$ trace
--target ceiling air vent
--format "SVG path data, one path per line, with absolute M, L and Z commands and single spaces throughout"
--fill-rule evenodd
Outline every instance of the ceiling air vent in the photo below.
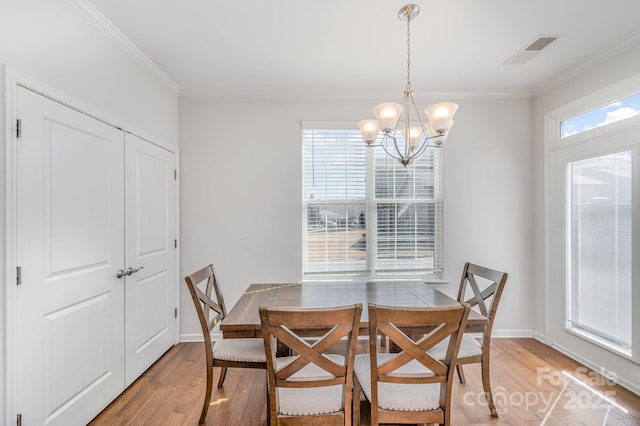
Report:
M 545 48 L 559 37 L 558 35 L 540 35 L 537 39 L 532 42 L 508 59 L 504 64 L 523 64 L 527 62 L 542 51 Z

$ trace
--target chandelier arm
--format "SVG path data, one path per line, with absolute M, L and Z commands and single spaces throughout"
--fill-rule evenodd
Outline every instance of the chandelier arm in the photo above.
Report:
M 404 98 L 405 123 L 405 134 L 404 157 L 409 156 L 411 151 L 411 116 L 410 105 L 411 89 L 405 91 Z
M 386 148 L 386 143 L 381 143 L 380 145 L 383 149 L 387 155 L 396 160 L 401 160 L 402 158 L 402 156 L 397 156 Z
M 446 132 L 442 132 L 434 136 L 425 136 L 424 139 L 426 140 L 430 140 L 434 139 L 438 137 L 441 137 L 446 135 Z
M 393 141 L 394 147 L 399 157 L 397 158 L 395 156 L 393 157 L 397 159 L 403 158 L 403 156 L 398 146 L 397 139 L 394 135 L 393 137 L 390 132 L 386 131 L 385 135 L 383 140 L 387 140 L 387 138 L 391 138 Z M 395 134 L 397 127 L 397 122 L 393 132 Z M 385 152 L 390 153 L 386 150 L 385 148 Z
M 445 137 L 447 133 L 445 131 L 434 136 L 425 136 L 424 139 L 425 143 L 428 147 L 439 148 L 442 146 L 438 145 L 431 141 L 437 138 L 444 137 Z
M 413 96 L 412 90 L 409 94 L 410 99 L 417 116 L 420 126 L 425 135 L 427 134 L 426 131 L 425 125 L 423 121 L 423 120 Z
M 430 145 L 429 145 L 426 139 L 427 138 L 425 138 L 422 143 L 418 150 L 413 154 L 412 159 L 417 157 L 423 154 L 427 147 L 434 147 Z

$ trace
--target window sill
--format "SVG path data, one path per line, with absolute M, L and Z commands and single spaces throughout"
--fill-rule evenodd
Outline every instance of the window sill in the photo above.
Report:
M 342 282 L 347 281 L 352 281 L 381 282 L 379 281 L 392 282 L 416 281 L 425 283 L 435 287 L 447 287 L 451 281 L 438 278 L 430 277 L 418 277 L 414 276 L 406 277 L 400 277 L 396 276 L 390 277 L 377 277 L 355 276 L 312 276 L 303 278 L 301 282 L 323 282 L 340 281 Z
M 448 280 L 432 278 L 431 278 L 423 280 L 426 281 L 424 282 L 435 287 L 448 287 L 451 282 Z
M 636 362 L 632 357 L 632 353 L 630 349 L 627 349 L 621 346 L 607 340 L 592 333 L 582 330 L 576 328 L 566 327 L 565 326 L 564 330 L 571 334 L 587 341 L 613 353 L 631 361 Z

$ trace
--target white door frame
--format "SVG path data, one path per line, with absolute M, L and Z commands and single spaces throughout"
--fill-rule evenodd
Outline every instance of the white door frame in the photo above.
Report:
M 0 347 L 0 384 L 0 413 L 4 413 L 4 418 L 0 418 L 0 424 L 15 424 L 16 420 L 14 386 L 15 346 L 16 325 L 15 316 L 16 288 L 16 193 L 16 158 L 15 154 L 16 134 L 16 87 L 22 86 L 98 120 L 132 134 L 176 154 L 176 164 L 179 169 L 179 153 L 176 147 L 165 142 L 112 115 L 84 103 L 23 73 L 0 63 L 0 141 L 4 142 L 4 149 L 0 148 L 0 237 L 4 236 L 4 245 L 0 245 L 0 276 L 4 277 L 5 288 L 0 290 L 0 305 L 3 309 L 5 315 L 0 317 L 0 339 L 4 336 L 5 346 Z M 175 252 L 176 258 L 176 304 L 180 307 L 180 240 Z M 180 236 L 179 182 L 176 194 L 176 234 Z M 175 342 L 179 342 L 180 316 L 178 316 L 176 325 Z

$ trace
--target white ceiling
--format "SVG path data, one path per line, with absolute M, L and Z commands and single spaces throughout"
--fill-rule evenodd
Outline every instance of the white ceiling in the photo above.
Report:
M 244 0 L 90 0 L 97 10 L 181 88 L 181 96 L 322 97 L 358 97 L 401 96 L 406 76 L 406 24 L 397 18 L 397 11 L 408 2 L 384 0 Z M 602 60 L 612 51 L 640 40 L 640 0 L 413 0 L 422 10 L 412 24 L 412 83 L 417 96 L 446 93 L 464 95 L 530 95 L 594 61 Z M 552 34 L 562 36 L 525 65 L 504 65 L 505 61 L 539 37 Z

